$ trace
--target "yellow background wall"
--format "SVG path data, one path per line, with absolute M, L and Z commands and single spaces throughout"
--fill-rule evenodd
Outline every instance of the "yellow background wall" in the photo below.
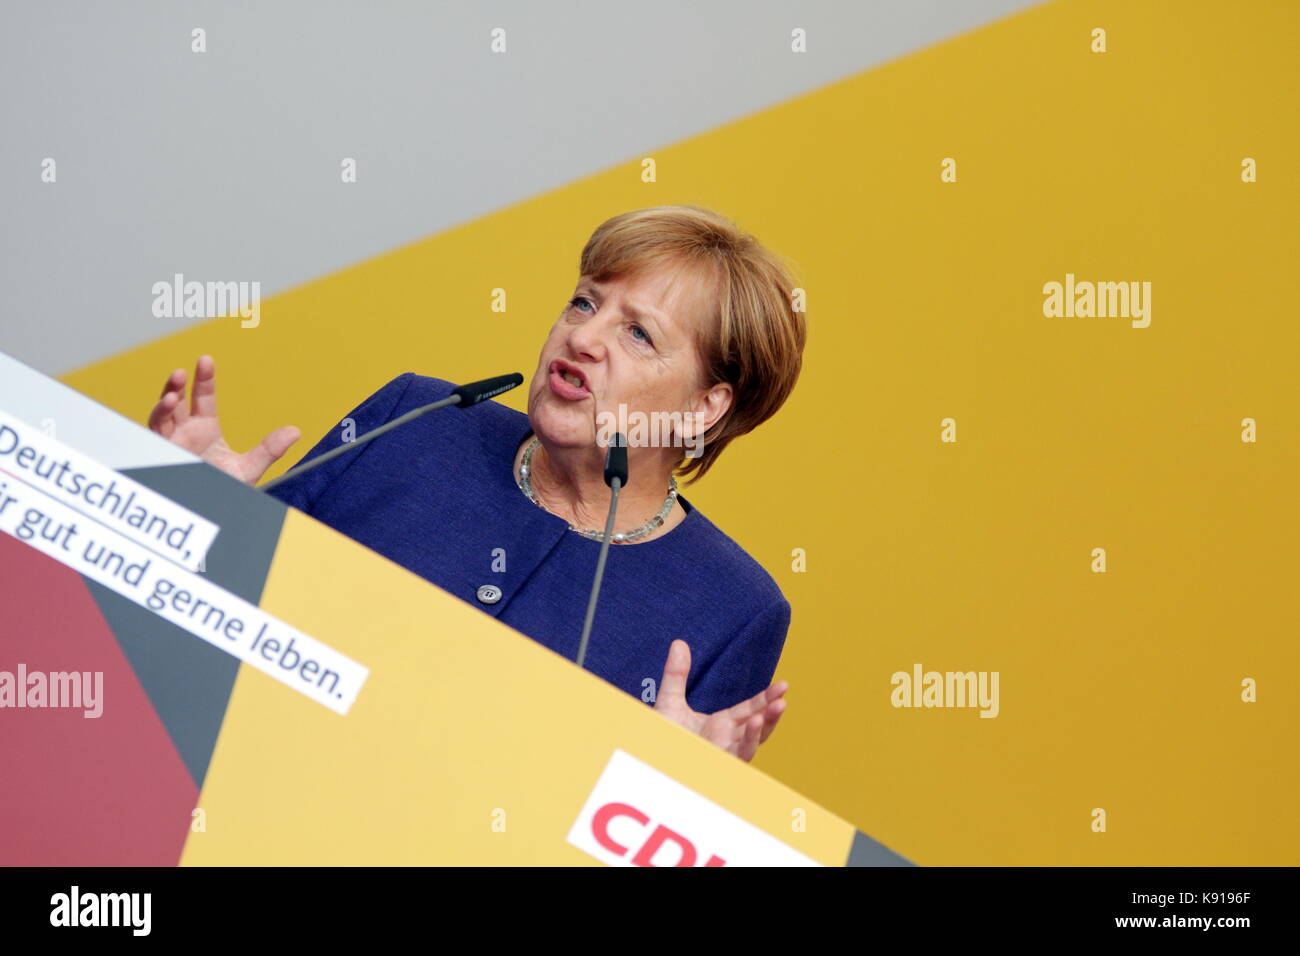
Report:
M 781 415 L 730 449 L 710 477 L 685 493 L 773 573 L 795 607 L 779 677 L 791 681 L 790 710 L 755 764 L 915 861 L 924 864 L 1299 864 L 1297 628 L 1300 337 L 1293 308 L 1298 242 L 1297 3 L 1056 2 L 654 153 L 658 182 L 641 183 L 640 158 L 265 301 L 260 328 L 219 319 L 66 376 L 65 382 L 142 421 L 169 371 L 207 351 L 217 357 L 219 401 L 231 444 L 242 449 L 283 423 L 301 426 L 305 437 L 268 476 L 278 474 L 363 397 L 406 370 L 464 381 L 514 369 L 531 375 L 544 334 L 572 290 L 579 249 L 597 223 L 623 210 L 685 201 L 717 208 L 791 260 L 808 293 L 810 337 L 803 380 Z M 990 721 L 969 710 L 892 708 L 890 675 L 919 663 L 926 669 L 999 671 L 1002 713 Z M 1152 324 L 1139 330 L 1122 318 L 1044 318 L 1042 285 L 1069 274 L 1092 281 L 1151 281 Z M 1258 160 L 1258 183 L 1241 182 L 1242 158 Z M 508 290 L 508 312 L 489 311 L 493 288 Z M 957 443 L 940 442 L 940 420 L 956 420 Z M 1107 30 L 1107 53 L 1089 51 L 1094 27 Z M 943 158 L 956 159 L 957 183 L 939 181 Z M 1258 681 L 1258 702 L 1241 701 L 1242 679 Z M 1106 809 L 1107 832 L 1092 832 L 1092 809 Z M 1246 417 L 1258 422 L 1258 442 L 1240 440 Z M 1093 548 L 1106 549 L 1107 572 L 1093 573 Z M 806 549 L 807 571 L 792 571 L 794 548 Z

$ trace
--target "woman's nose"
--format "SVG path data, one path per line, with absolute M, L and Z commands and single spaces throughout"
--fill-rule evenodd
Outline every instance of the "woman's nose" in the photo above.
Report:
M 587 356 L 591 361 L 599 361 L 604 358 L 606 347 L 607 337 L 610 333 L 609 323 L 600 316 L 593 316 L 571 330 L 568 337 L 569 348 L 577 355 Z

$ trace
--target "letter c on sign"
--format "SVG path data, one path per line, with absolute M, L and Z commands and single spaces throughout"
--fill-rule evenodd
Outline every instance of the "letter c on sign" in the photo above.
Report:
M 639 824 L 644 825 L 649 822 L 649 817 L 630 805 L 616 802 L 606 804 L 596 811 L 592 819 L 592 831 L 595 838 L 602 847 L 619 856 L 625 855 L 629 848 L 620 845 L 612 840 L 607 831 L 608 824 L 614 817 L 627 816 L 636 820 Z
M 659 824 L 632 860 L 634 865 L 644 867 L 656 866 L 651 862 L 657 850 L 668 840 L 675 842 L 681 849 L 681 856 L 673 866 L 678 867 L 693 867 L 697 856 L 696 849 L 690 841 L 674 831 Z

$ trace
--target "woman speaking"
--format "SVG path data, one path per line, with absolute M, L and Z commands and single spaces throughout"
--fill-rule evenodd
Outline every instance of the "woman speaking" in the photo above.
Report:
M 524 415 L 496 402 L 427 414 L 274 486 L 269 492 L 573 660 L 611 501 L 604 473 L 609 422 L 628 423 L 628 484 L 618 498 L 609 557 L 585 668 L 745 761 L 771 733 L 785 708 L 786 682 L 770 683 L 786 637 L 791 608 L 772 576 L 677 491 L 677 479 L 701 479 L 732 440 L 754 429 L 781 408 L 798 378 L 806 334 L 804 315 L 792 306 L 793 280 L 779 259 L 718 214 L 691 205 L 626 212 L 599 225 L 582 250 L 577 287 L 542 345 Z M 251 485 L 301 436 L 292 425 L 277 429 L 246 454 L 235 453 L 223 440 L 216 410 L 214 361 L 200 357 L 187 409 L 185 369 L 174 370 L 149 418 L 151 429 Z M 354 410 L 302 459 L 310 460 L 407 412 L 450 395 L 453 383 L 408 372 L 393 379 Z M 648 420 L 665 426 L 648 430 L 634 427 Z

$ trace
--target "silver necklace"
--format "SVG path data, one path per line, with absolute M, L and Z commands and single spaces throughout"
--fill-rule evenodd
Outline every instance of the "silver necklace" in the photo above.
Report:
M 668 494 L 659 512 L 645 524 L 638 528 L 628 532 L 617 532 L 612 535 L 611 543 L 625 543 L 637 540 L 647 535 L 663 525 L 678 495 L 677 484 L 674 476 L 670 475 Z M 540 445 L 540 439 L 535 437 L 524 452 L 517 484 L 527 497 L 536 505 L 546 510 L 534 492 L 531 479 L 531 460 L 534 452 Z M 570 524 L 569 529 L 599 542 L 604 540 L 604 530 L 586 530 L 577 528 Z

